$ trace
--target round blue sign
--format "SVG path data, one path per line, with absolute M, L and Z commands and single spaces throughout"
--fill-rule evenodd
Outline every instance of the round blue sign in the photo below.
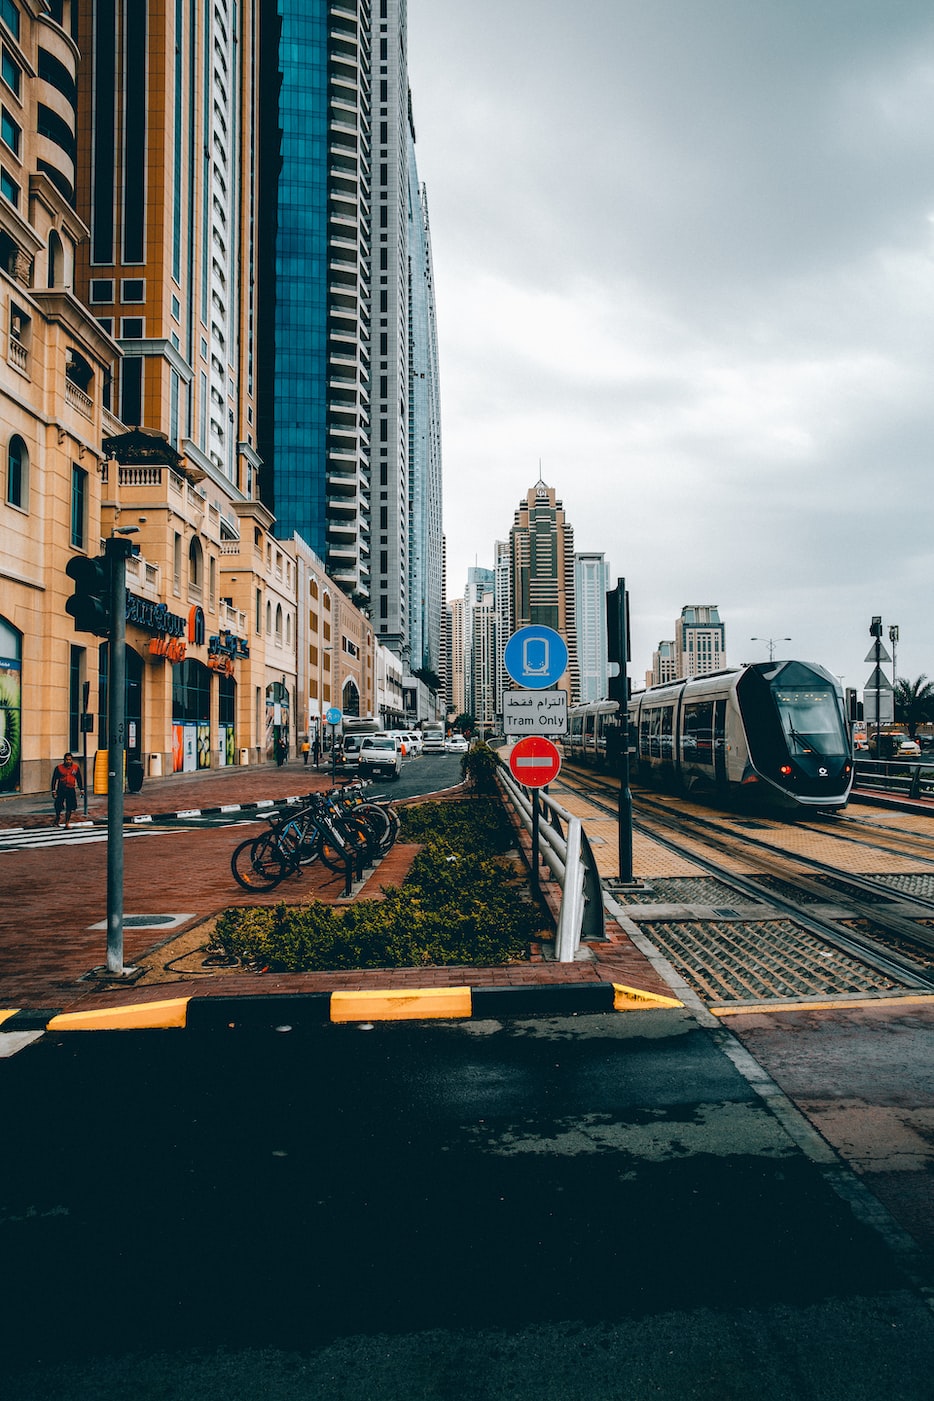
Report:
M 532 689 L 545 689 L 555 685 L 567 669 L 569 657 L 567 644 L 558 632 L 545 626 L 533 625 L 518 629 L 509 639 L 504 650 L 504 665 L 511 679 L 520 687 Z
M 342 713 L 340 708 L 332 707 L 327 710 L 325 717 L 326 721 L 329 725 L 335 726 L 341 722 L 342 718 Z

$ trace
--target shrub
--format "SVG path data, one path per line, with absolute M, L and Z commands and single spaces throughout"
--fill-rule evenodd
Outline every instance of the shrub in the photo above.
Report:
M 543 925 L 542 913 L 529 899 L 514 867 L 501 857 L 512 841 L 510 826 L 499 803 L 465 803 L 431 803 L 404 810 L 404 834 L 425 843 L 402 886 L 386 888 L 383 901 L 361 901 L 339 908 L 316 901 L 303 906 L 241 907 L 226 910 L 216 923 L 215 944 L 244 962 L 291 972 L 405 966 L 498 964 L 528 958 L 528 941 Z

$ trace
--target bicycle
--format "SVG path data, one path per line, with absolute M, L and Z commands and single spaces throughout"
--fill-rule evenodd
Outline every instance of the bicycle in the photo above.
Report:
M 303 866 L 319 859 L 330 869 L 342 874 L 369 863 L 378 850 L 385 851 L 394 839 L 392 827 L 383 809 L 377 805 L 357 804 L 352 798 L 335 795 L 310 794 L 298 811 L 280 810 L 267 818 L 271 830 L 241 842 L 231 857 L 231 869 L 235 879 L 244 889 L 270 891 L 292 874 L 299 875 Z

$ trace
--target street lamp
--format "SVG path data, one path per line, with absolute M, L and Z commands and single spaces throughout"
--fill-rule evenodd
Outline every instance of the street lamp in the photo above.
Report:
M 778 642 L 791 641 L 792 638 L 787 636 L 779 638 L 769 638 L 753 637 L 749 640 L 763 642 L 767 644 L 769 649 L 769 660 L 771 664 L 774 660 L 775 647 Z

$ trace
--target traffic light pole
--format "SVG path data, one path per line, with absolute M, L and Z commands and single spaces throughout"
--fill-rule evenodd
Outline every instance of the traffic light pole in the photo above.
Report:
M 105 543 L 105 553 L 110 562 L 111 572 L 110 586 L 111 620 L 109 651 L 108 739 L 108 846 L 107 869 L 107 971 L 121 976 L 124 972 L 124 860 L 123 837 L 124 805 L 126 654 L 126 560 L 132 552 L 132 544 L 125 538 L 113 535 Z
M 632 802 L 630 784 L 628 708 L 629 692 L 628 681 L 629 637 L 628 597 L 624 578 L 618 578 L 616 587 L 606 593 L 608 660 L 618 664 L 618 675 L 609 679 L 609 696 L 618 702 L 618 753 L 616 757 L 616 768 L 620 781 L 618 804 L 618 845 L 619 881 L 630 885 L 633 880 Z

